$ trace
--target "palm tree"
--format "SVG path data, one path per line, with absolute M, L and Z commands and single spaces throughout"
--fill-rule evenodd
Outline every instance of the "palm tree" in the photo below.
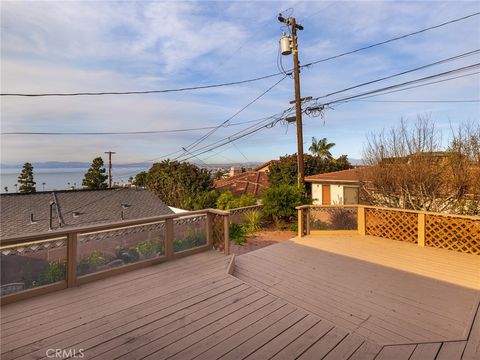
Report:
M 309 149 L 313 154 L 318 156 L 322 158 L 332 158 L 332 156 L 330 152 L 330 150 L 334 145 L 335 147 L 335 143 L 328 143 L 327 138 L 325 138 L 318 140 L 314 137 L 312 137 L 312 144 L 309 148 Z

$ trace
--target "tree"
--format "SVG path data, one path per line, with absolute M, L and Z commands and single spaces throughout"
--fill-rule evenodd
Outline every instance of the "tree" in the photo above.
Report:
M 318 140 L 314 137 L 312 137 L 312 144 L 309 148 L 310 152 L 315 155 L 321 157 L 319 158 L 324 158 L 328 159 L 332 158 L 332 156 L 330 152 L 330 150 L 334 145 L 335 147 L 335 143 L 328 143 L 327 138 L 323 138 L 319 140 Z
M 29 163 L 28 162 L 23 165 L 22 171 L 19 177 L 18 178 L 18 183 L 20 184 L 19 191 L 21 193 L 32 193 L 36 192 L 35 183 L 33 175 L 33 166 Z
M 243 207 L 256 205 L 257 202 L 255 196 L 251 194 L 244 194 L 240 196 L 235 197 L 230 190 L 226 190 L 219 196 L 216 203 L 216 207 L 222 210 L 226 210 Z
M 271 164 L 269 170 L 269 181 L 272 186 L 283 184 L 293 185 L 297 183 L 297 158 L 296 153 L 292 155 L 286 155 L 282 157 L 278 161 Z M 350 169 L 352 167 L 346 155 L 342 155 L 338 159 L 330 158 L 323 158 L 306 154 L 304 155 L 305 169 L 305 176 L 328 172 Z
M 479 176 L 480 162 L 477 157 L 480 152 L 480 126 L 472 127 L 465 124 L 460 125 L 458 131 L 453 133 L 449 148 L 445 149 L 442 145 L 442 134 L 429 116 L 417 116 L 416 122 L 410 124 L 402 119 L 399 125 L 368 137 L 363 157 L 369 167 L 362 173 L 361 197 L 364 202 L 382 206 L 428 211 L 477 214 L 480 212 L 480 185 Z
M 273 186 L 266 189 L 262 197 L 263 211 L 265 215 L 270 216 L 277 224 L 281 220 L 289 221 L 296 216 L 297 212 L 295 208 L 305 202 L 304 192 L 293 185 L 281 184 L 282 185 Z
M 184 162 L 166 160 L 160 163 L 155 163 L 149 170 L 146 177 L 146 186 L 168 205 L 171 206 L 189 209 L 193 208 L 194 199 L 201 193 L 213 190 L 213 180 L 209 170 L 200 168 L 192 164 Z
M 134 186 L 145 187 L 146 185 L 147 171 L 142 171 L 136 175 L 133 181 Z
M 104 167 L 104 163 L 102 157 L 96 157 L 93 161 L 91 166 L 85 174 L 84 178 L 82 182 L 82 186 L 88 189 L 106 189 L 107 185 L 106 181 L 109 176 L 105 175 L 106 171 Z

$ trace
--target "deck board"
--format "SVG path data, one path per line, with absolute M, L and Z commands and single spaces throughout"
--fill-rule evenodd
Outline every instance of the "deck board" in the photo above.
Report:
M 1 359 L 48 359 L 46 349 L 53 348 L 84 350 L 84 357 L 90 359 L 222 359 L 344 359 L 357 360 L 380 359 L 478 359 L 480 345 L 480 321 L 477 313 L 479 295 L 477 257 L 451 257 L 449 252 L 441 252 L 436 263 L 432 251 L 366 237 L 363 244 L 354 236 L 343 236 L 323 242 L 310 238 L 281 243 L 236 258 L 235 277 L 226 273 L 230 258 L 213 251 L 209 251 L 34 298 L 3 306 L 1 314 Z M 355 253 L 355 246 L 367 247 Z M 374 244 L 379 258 L 372 254 Z M 408 260 L 411 264 L 410 271 L 405 270 Z M 449 274 L 455 268 L 459 268 L 457 274 Z
M 286 300 L 335 324 L 381 345 L 452 341 L 466 339 L 474 315 L 480 299 L 480 257 L 436 249 L 422 248 L 411 244 L 377 238 L 348 235 L 323 235 L 295 239 L 242 255 L 237 257 L 234 275 L 247 282 Z

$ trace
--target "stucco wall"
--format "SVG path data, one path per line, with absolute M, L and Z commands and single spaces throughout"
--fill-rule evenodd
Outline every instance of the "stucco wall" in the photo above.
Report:
M 312 186 L 312 194 L 313 204 L 316 205 L 321 205 L 322 203 L 322 189 L 321 184 L 317 184 L 313 183 Z
M 343 204 L 343 185 L 332 184 L 330 185 L 331 199 L 331 205 L 339 205 Z
M 331 205 L 355 204 L 359 203 L 358 202 L 358 187 L 352 186 L 350 185 L 346 186 L 339 184 L 330 184 Z M 312 183 L 312 197 L 314 205 L 322 205 L 322 184 L 316 183 Z M 343 197 L 348 197 L 346 199 Z

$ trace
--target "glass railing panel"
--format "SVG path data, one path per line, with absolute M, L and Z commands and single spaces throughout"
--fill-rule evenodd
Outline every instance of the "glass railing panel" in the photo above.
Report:
M 77 257 L 77 275 L 80 276 L 110 269 L 158 257 L 165 256 L 165 221 L 147 225 L 137 225 L 103 231 L 79 234 L 78 238 Z
M 174 252 L 179 252 L 202 246 L 207 244 L 207 214 L 201 214 L 203 215 L 187 216 L 173 220 L 174 234 L 173 248 Z
M 53 239 L 42 240 L 15 245 L 0 246 L 1 282 L 1 296 L 7 295 L 21 291 L 66 280 L 66 258 L 67 254 L 66 241 L 66 237 Z

